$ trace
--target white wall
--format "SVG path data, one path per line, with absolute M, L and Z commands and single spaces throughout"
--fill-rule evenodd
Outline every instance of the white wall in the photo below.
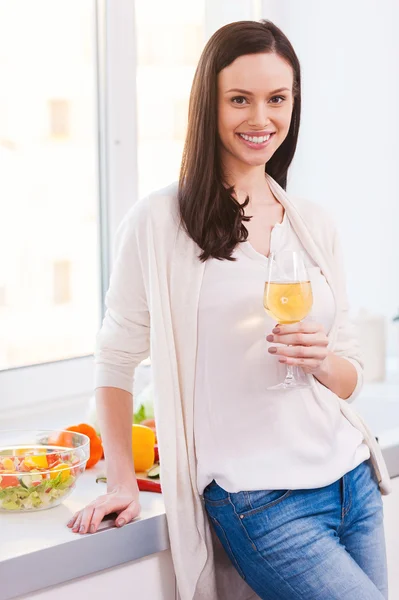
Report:
M 270 19 L 283 30 L 292 43 L 301 63 L 303 103 L 301 129 L 297 153 L 290 171 L 287 191 L 305 196 L 325 206 L 338 222 L 345 254 L 349 296 L 354 315 L 361 306 L 386 316 L 389 329 L 388 353 L 397 354 L 397 331 L 389 322 L 399 307 L 399 111 L 399 35 L 399 4 L 398 0 L 272 0 L 262 0 L 262 17 Z

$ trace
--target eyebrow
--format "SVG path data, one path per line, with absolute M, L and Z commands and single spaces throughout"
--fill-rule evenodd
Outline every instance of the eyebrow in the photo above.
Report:
M 251 96 L 253 96 L 253 93 L 247 90 L 239 89 L 235 88 L 227 91 L 224 93 L 237 92 L 242 93 Z M 280 87 L 282 88 L 277 89 L 272 92 L 271 91 L 271 95 L 276 94 L 283 91 L 290 91 L 290 89 L 285 87 Z

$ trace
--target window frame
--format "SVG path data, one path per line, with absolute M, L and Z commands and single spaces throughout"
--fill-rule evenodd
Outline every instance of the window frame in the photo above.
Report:
M 98 125 L 97 136 L 97 191 L 99 206 L 99 250 L 100 288 L 98 292 L 101 305 L 101 321 L 98 325 L 99 330 L 105 313 L 104 299 L 109 283 L 116 231 L 121 219 L 137 198 L 137 141 L 136 98 L 136 58 L 134 4 L 129 0 L 119 0 L 118 4 L 105 0 L 95 0 L 93 31 L 95 43 L 96 93 L 95 117 Z M 94 355 L 79 357 L 0 371 L 0 413 L 27 408 L 39 408 L 44 404 L 55 405 L 61 401 L 92 395 L 94 391 Z

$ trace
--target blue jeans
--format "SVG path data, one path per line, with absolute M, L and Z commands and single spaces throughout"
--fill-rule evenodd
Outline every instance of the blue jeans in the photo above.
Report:
M 321 488 L 292 490 L 244 491 L 229 494 L 213 480 L 206 488 L 203 495 L 205 507 L 211 524 L 237 571 L 260 598 L 267 600 L 378 600 L 388 599 L 388 587 L 382 499 L 370 458 L 332 484 Z

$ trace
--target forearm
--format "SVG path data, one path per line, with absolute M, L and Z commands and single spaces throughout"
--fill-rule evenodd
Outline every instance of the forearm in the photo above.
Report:
M 331 352 L 328 355 L 320 367 L 313 374 L 320 382 L 344 400 L 350 397 L 355 389 L 357 382 L 357 372 L 354 366 L 347 360 L 338 356 Z
M 108 490 L 120 483 L 137 486 L 132 450 L 132 428 L 133 406 L 132 394 L 122 389 L 111 387 L 99 387 L 95 391 L 98 418 L 104 450 L 106 465 Z

